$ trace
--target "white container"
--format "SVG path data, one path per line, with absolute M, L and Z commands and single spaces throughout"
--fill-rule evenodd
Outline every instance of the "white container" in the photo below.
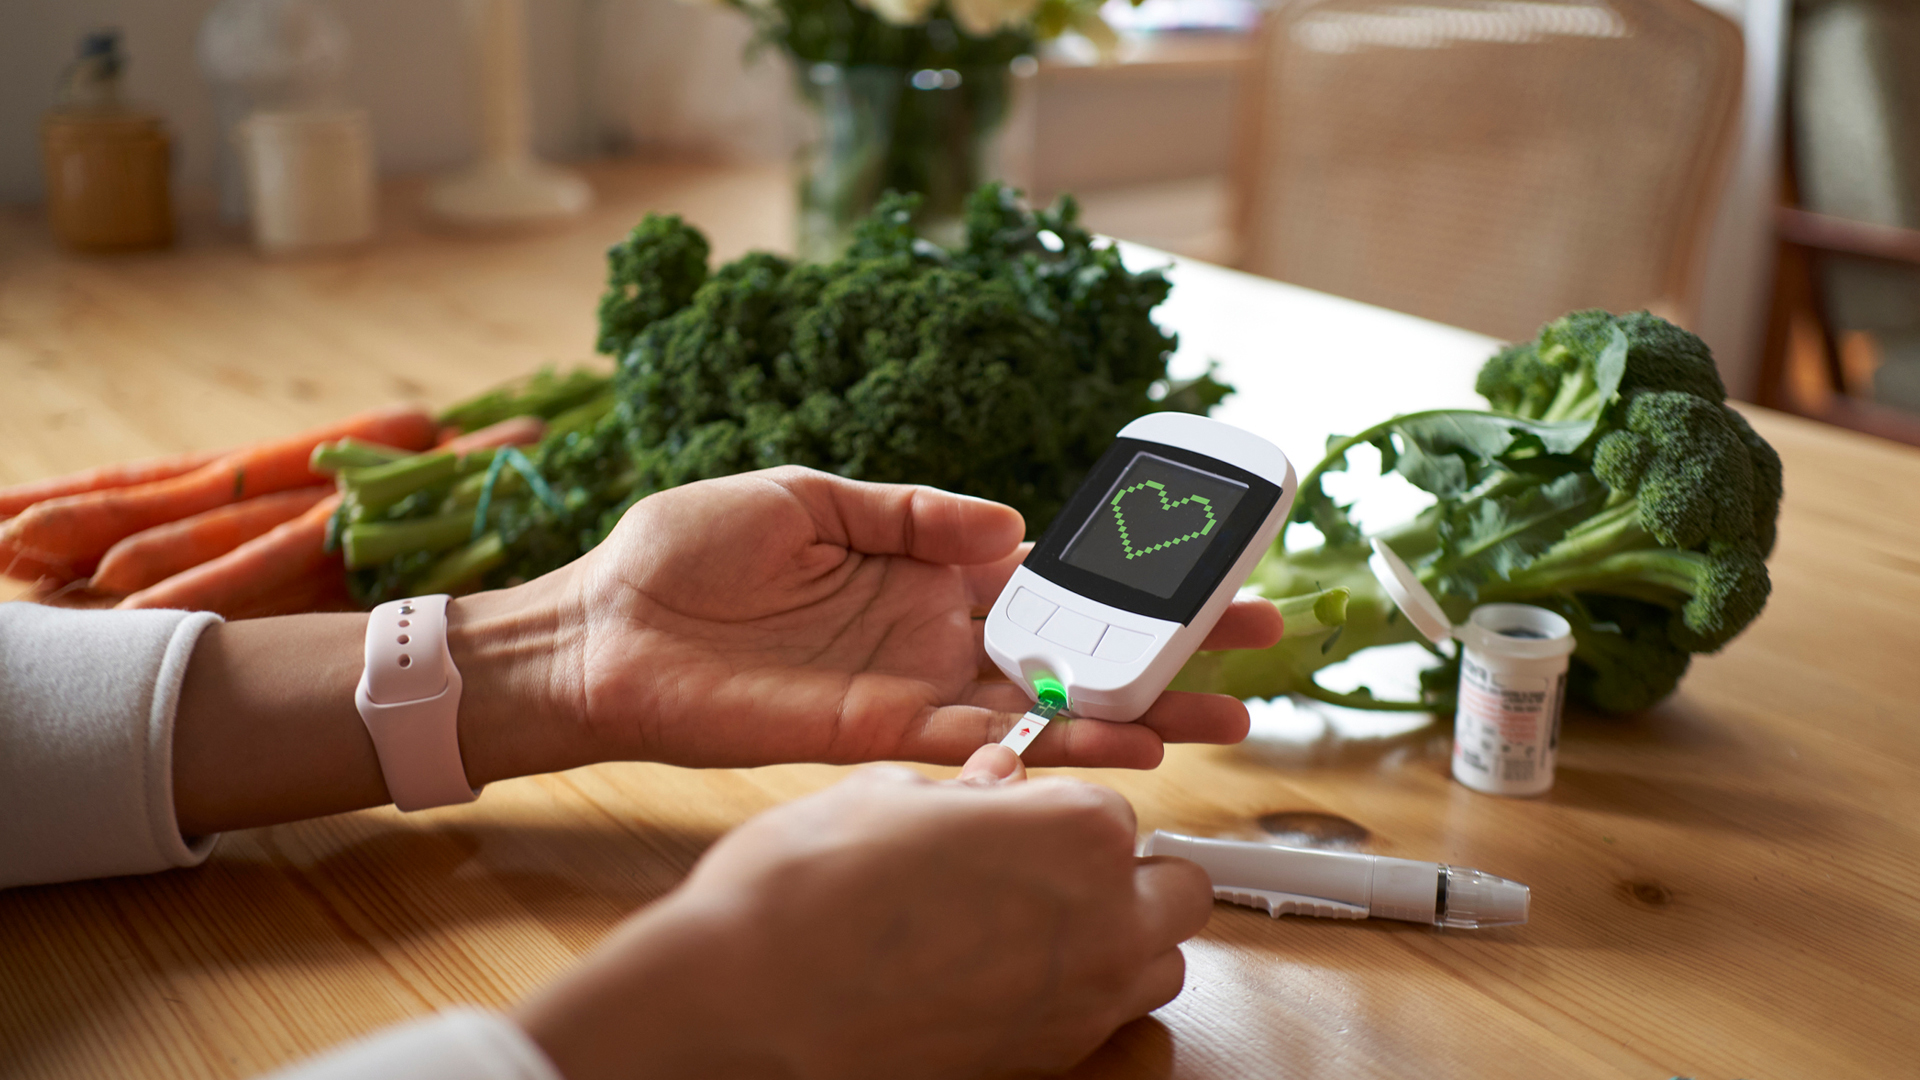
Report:
M 1452 766 L 1454 778 L 1476 791 L 1503 796 L 1532 796 L 1552 788 L 1569 659 L 1575 645 L 1569 623 L 1557 613 L 1527 604 L 1487 604 L 1474 609 L 1465 625 L 1455 627 L 1409 567 L 1387 546 L 1375 539 L 1371 568 L 1397 606 L 1428 639 L 1438 645 L 1452 637 L 1463 645 Z
M 1560 615 L 1539 607 L 1515 604 L 1488 604 L 1475 609 L 1455 635 L 1463 645 L 1452 767 L 1453 777 L 1469 787 L 1492 795 L 1533 796 L 1551 789 L 1570 653 L 1575 648 L 1570 625 Z
M 253 113 L 240 124 L 237 133 L 247 187 L 255 244 L 265 254 L 286 254 L 327 249 L 360 243 L 372 238 L 375 226 L 375 184 L 370 129 L 364 110 L 324 108 Z
M 352 46 L 344 23 L 325 0 L 220 0 L 201 23 L 196 46 L 200 67 L 212 90 L 221 137 L 215 146 L 222 218 L 238 223 L 246 218 L 245 170 L 237 134 L 239 124 L 254 113 L 342 105 Z

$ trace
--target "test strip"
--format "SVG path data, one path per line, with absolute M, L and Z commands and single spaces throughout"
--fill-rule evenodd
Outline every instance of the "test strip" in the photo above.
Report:
M 1017 755 L 1021 755 L 1060 710 L 1058 705 L 1042 702 L 1021 717 L 1005 737 L 1000 744 L 1013 750 Z

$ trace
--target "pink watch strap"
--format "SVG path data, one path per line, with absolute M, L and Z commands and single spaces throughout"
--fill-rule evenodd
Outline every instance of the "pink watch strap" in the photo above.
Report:
M 453 662 L 447 642 L 447 595 L 441 594 L 384 603 L 371 611 L 365 642 L 365 669 L 356 690 L 356 704 L 374 743 L 389 794 L 400 811 L 412 811 L 475 800 L 480 790 L 469 787 L 459 749 L 458 710 L 463 681 Z

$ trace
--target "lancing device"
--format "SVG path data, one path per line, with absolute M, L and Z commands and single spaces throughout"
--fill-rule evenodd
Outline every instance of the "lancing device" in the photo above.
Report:
M 1348 919 L 1385 918 L 1459 929 L 1475 929 L 1522 924 L 1529 919 L 1530 887 L 1473 869 L 1399 858 L 1187 836 L 1157 830 L 1143 843 L 1141 854 L 1177 856 L 1198 863 L 1209 875 L 1216 898 L 1261 909 L 1276 917 L 1286 914 Z
M 985 625 L 985 649 L 1001 670 L 1037 701 L 1002 742 L 1020 753 L 1059 712 L 1109 721 L 1132 721 L 1144 713 L 1207 636 L 1278 533 L 1295 497 L 1296 475 L 1286 456 L 1274 444 L 1236 427 L 1193 414 L 1170 412 L 1145 415 L 1126 426 L 1048 528 L 997 598 Z

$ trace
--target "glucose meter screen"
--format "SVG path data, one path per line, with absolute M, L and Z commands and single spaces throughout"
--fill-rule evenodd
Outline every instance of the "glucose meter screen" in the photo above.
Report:
M 1061 562 L 1163 598 L 1171 598 L 1208 548 L 1219 538 L 1233 509 L 1248 492 L 1247 485 L 1146 452 L 1137 454 L 1061 554 Z

